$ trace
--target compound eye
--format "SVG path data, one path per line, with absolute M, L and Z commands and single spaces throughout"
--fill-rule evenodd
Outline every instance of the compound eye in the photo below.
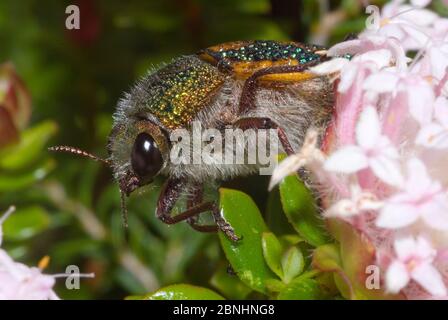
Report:
M 135 140 L 132 151 L 131 158 L 131 163 L 134 173 L 138 175 L 142 180 L 149 179 L 156 175 L 163 165 L 163 159 L 160 151 L 152 136 L 148 134 L 143 132 L 138 135 Z

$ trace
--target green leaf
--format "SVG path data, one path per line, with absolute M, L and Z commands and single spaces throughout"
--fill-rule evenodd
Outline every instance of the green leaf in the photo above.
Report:
M 294 278 L 303 272 L 304 266 L 304 259 L 303 255 L 300 250 L 296 247 L 292 245 L 283 255 L 281 261 L 282 268 L 284 276 L 283 279 L 285 283 L 288 283 Z
M 224 300 L 224 298 L 215 292 L 209 289 L 201 287 L 184 284 L 177 284 L 175 285 L 171 285 L 160 289 L 155 292 L 150 294 L 143 297 L 144 300 Z
M 317 248 L 314 252 L 313 259 L 313 264 L 321 270 L 330 271 L 335 271 L 339 269 L 341 265 L 341 263 L 338 246 L 335 244 L 327 244 Z
M 322 292 L 325 296 L 335 298 L 337 297 L 342 298 L 340 291 L 337 285 L 336 285 L 334 277 L 335 273 L 325 272 L 323 272 L 319 274 L 314 278 L 318 283 Z
M 40 207 L 36 206 L 32 206 L 24 208 L 20 208 L 15 212 L 4 222 L 3 229 L 5 238 L 15 240 L 22 240 L 27 239 L 39 233 L 47 228 L 50 222 L 50 217 L 46 210 Z
M 279 280 L 275 279 L 269 279 L 267 280 L 266 281 L 266 286 L 270 292 L 277 293 L 282 291 L 286 288 L 286 284 L 283 282 Z
M 132 295 L 131 296 L 127 296 L 123 299 L 126 300 L 141 300 L 145 297 L 144 296 Z
M 52 247 L 49 255 L 56 261 L 61 264 L 68 263 L 73 260 L 88 257 L 94 257 L 98 258 L 104 255 L 104 249 L 101 242 L 90 238 L 84 238 L 80 237 L 76 238 L 71 237 L 71 238 L 64 241 L 59 241 Z
M 334 278 L 338 288 L 342 295 L 347 298 L 354 297 L 353 289 L 350 281 L 344 271 L 342 267 L 342 263 L 339 251 L 339 247 L 335 244 L 327 244 L 319 247 L 314 251 L 312 264 L 316 268 L 322 271 L 329 272 L 334 272 Z
M 346 13 L 352 16 L 357 15 L 359 12 L 360 5 L 358 1 L 356 0 L 343 0 L 341 6 L 344 11 L 346 11 Z
M 20 245 L 18 246 L 8 246 L 8 255 L 13 259 L 19 261 L 25 259 L 27 254 L 29 253 L 30 249 L 28 246 L 24 245 Z
M 314 202 L 314 199 L 307 187 L 300 181 L 296 175 L 291 175 L 284 178 L 279 187 L 283 209 L 289 221 L 297 232 L 309 243 L 314 246 L 318 246 L 327 243 L 329 240 L 328 236 L 323 226 L 323 222 L 319 215 Z
M 25 167 L 36 160 L 42 153 L 44 147 L 50 137 L 56 132 L 57 128 L 56 124 L 51 121 L 46 121 L 24 131 L 18 144 L 4 149 L 0 154 L 0 168 L 7 170 L 17 170 Z
M 365 17 L 354 17 L 352 19 L 338 23 L 336 27 L 331 30 L 331 32 L 330 37 L 331 41 L 342 41 L 347 35 L 348 34 L 353 33 L 357 33 L 361 31 L 365 28 Z
M 432 6 L 433 6 L 435 12 L 436 12 L 440 15 L 446 17 L 448 16 L 448 6 L 444 0 L 437 0 L 432 2 Z
M 319 300 L 324 298 L 318 283 L 315 279 L 303 278 L 300 277 L 295 279 L 278 295 L 277 300 Z
M 114 271 L 111 275 L 112 281 L 117 282 L 118 285 L 128 292 L 145 292 L 145 287 L 142 282 L 137 279 L 133 273 L 123 266 L 121 266 L 114 270 Z M 139 300 L 145 299 L 145 296 L 140 296 Z
M 262 293 L 267 293 L 265 285 L 265 281 L 271 278 L 275 278 L 275 274 L 270 270 L 264 259 L 261 239 L 262 233 L 268 231 L 263 219 L 257 207 L 251 198 L 243 192 L 222 188 L 220 190 L 220 201 L 221 213 L 226 221 L 233 227 L 237 235 L 243 238 L 237 242 L 230 240 L 220 231 L 219 235 L 222 247 L 228 260 L 240 279 L 251 288 Z
M 311 263 L 313 251 L 315 250 L 315 248 L 296 234 L 292 234 L 294 235 L 284 235 L 280 237 L 279 236 L 279 240 L 284 247 L 295 246 L 301 251 L 304 258 L 304 269 L 307 269 L 308 267 Z
M 249 14 L 260 14 L 260 15 L 269 13 L 270 7 L 269 2 L 265 0 L 254 0 L 250 1 L 236 1 L 235 4 L 236 8 L 239 11 Z
M 13 174 L 9 173 L 5 174 L 0 174 L 0 192 L 8 192 L 14 191 L 25 188 L 46 177 L 49 172 L 52 171 L 55 166 L 55 163 L 53 159 L 47 159 L 40 163 L 31 170 L 24 173 L 17 173 Z
M 227 272 L 227 268 L 224 266 L 220 266 L 216 271 L 212 277 L 210 281 L 211 285 L 217 289 L 226 297 L 230 299 L 245 299 L 249 294 L 252 290 L 243 283 L 240 280 L 236 275 L 232 275 Z
M 285 245 L 296 245 L 304 242 L 303 238 L 296 234 L 287 234 L 279 237 L 279 241 Z
M 280 193 L 278 187 L 275 187 L 269 194 L 268 196 L 265 213 L 264 217 L 267 224 L 272 232 L 277 235 L 292 234 L 296 234 L 294 229 L 283 212 L 283 210 L 280 197 Z
M 281 262 L 283 250 L 282 245 L 274 234 L 270 232 L 264 232 L 262 235 L 262 242 L 263 254 L 266 262 L 269 267 L 275 274 L 281 278 L 283 278 L 283 274 Z

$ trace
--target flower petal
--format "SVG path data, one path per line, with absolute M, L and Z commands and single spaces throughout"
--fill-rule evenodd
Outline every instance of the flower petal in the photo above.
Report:
M 422 7 L 424 7 L 430 4 L 431 2 L 431 0 L 411 0 L 411 4 L 415 6 Z
M 411 22 L 415 25 L 422 26 L 427 26 L 429 25 L 438 19 L 438 15 L 435 13 L 429 10 L 425 9 L 418 9 L 412 8 L 412 6 L 403 5 L 400 9 L 401 12 L 400 17 Z M 410 10 L 413 9 L 415 10 Z
M 438 122 L 444 126 L 444 127 L 448 128 L 448 99 L 445 97 L 441 96 L 436 99 L 436 100 L 434 104 L 434 115 Z
M 341 42 L 335 45 L 328 50 L 327 55 L 331 57 L 344 55 L 347 54 L 355 54 L 359 52 L 359 51 L 362 47 L 362 41 L 359 39 L 355 39 L 353 40 L 352 40 Z
M 393 293 L 397 293 L 407 285 L 410 279 L 408 272 L 405 265 L 399 261 L 395 261 L 391 263 L 386 272 L 386 276 L 385 276 L 387 291 Z
M 405 260 L 414 255 L 417 247 L 417 242 L 413 237 L 409 236 L 410 237 L 400 237 L 394 240 L 394 249 L 397 256 L 400 260 Z
M 405 189 L 407 194 L 411 197 L 416 199 L 420 198 L 423 194 L 427 194 L 428 192 L 437 193 L 441 188 L 439 183 L 433 181 L 427 172 L 426 166 L 420 159 L 416 158 L 411 158 L 406 164 L 408 177 L 406 182 Z
M 345 173 L 353 173 L 367 167 L 368 163 L 367 158 L 363 152 L 359 147 L 355 146 L 347 146 L 340 149 L 335 152 L 325 161 L 324 168 L 325 170 L 338 172 Z
M 334 58 L 326 62 L 321 63 L 314 67 L 310 68 L 310 71 L 317 74 L 322 75 L 330 74 L 338 72 L 340 72 L 347 63 L 348 65 L 349 61 L 345 58 Z
M 379 227 L 391 229 L 396 229 L 404 227 L 409 225 L 415 222 L 419 218 L 418 211 L 411 205 L 399 203 L 391 203 L 386 202 L 379 215 L 376 221 L 376 225 Z
M 419 123 L 424 124 L 431 122 L 432 112 L 432 108 L 434 103 L 435 97 L 434 92 L 431 86 L 425 81 L 419 81 L 410 85 L 403 84 L 403 86 L 400 86 L 400 90 L 405 90 L 408 94 L 408 98 L 409 110 L 411 114 Z
M 388 157 L 381 154 L 377 156 L 369 159 L 369 165 L 374 174 L 381 180 L 386 183 L 393 186 L 400 187 L 403 185 L 404 181 L 398 161 L 389 157 Z
M 446 195 L 440 194 L 429 203 L 422 208 L 423 213 L 422 217 L 426 224 L 437 230 L 448 230 L 448 201 Z
M 380 49 L 376 50 L 368 51 L 362 54 L 358 55 L 353 58 L 353 61 L 359 61 L 364 63 L 367 62 L 374 62 L 379 69 L 389 66 L 391 62 L 392 56 L 392 54 L 390 50 L 386 49 Z
M 352 200 L 348 199 L 342 199 L 330 207 L 325 213 L 326 216 L 331 217 L 350 217 L 355 215 L 359 213 L 359 211 L 355 204 Z
M 379 117 L 377 112 L 374 107 L 369 106 L 364 109 L 361 114 L 356 128 L 356 140 L 359 146 L 365 149 L 370 149 L 374 147 L 379 139 L 381 135 L 381 127 Z
M 439 80 L 442 79 L 445 74 L 446 71 L 445 71 L 448 65 L 448 45 L 443 45 L 445 46 L 434 46 L 430 48 L 429 47 L 428 54 L 432 71 L 432 75 Z
M 431 262 L 433 261 L 437 254 L 437 252 L 432 246 L 430 242 L 423 236 L 418 236 L 416 240 L 416 244 L 413 250 L 412 254 L 413 254 L 421 258 Z
M 442 278 L 439 272 L 433 265 L 429 264 L 421 264 L 415 268 L 412 272 L 411 277 L 418 283 L 426 290 L 430 293 L 435 296 L 443 296 L 447 295 L 447 290 L 445 286 Z
M 397 75 L 391 72 L 385 71 L 384 71 L 370 75 L 364 82 L 363 85 L 363 90 L 369 90 L 374 92 L 381 93 L 394 92 L 397 86 L 399 79 Z
M 298 171 L 302 166 L 306 164 L 307 160 L 303 155 L 299 153 L 300 154 L 294 154 L 290 156 L 285 159 L 275 168 L 270 180 L 269 189 L 270 190 L 282 180 L 287 176 Z
M 358 201 L 358 205 L 360 210 L 378 210 L 384 206 L 383 202 L 378 200 L 377 199 L 375 195 L 368 192 L 364 192 L 359 196 Z
M 346 93 L 352 86 L 357 76 L 360 72 L 358 66 L 355 64 L 350 64 L 341 70 L 340 82 L 337 89 L 339 93 Z
M 429 148 L 442 149 L 448 148 L 448 128 L 444 128 L 438 124 L 434 123 L 430 123 L 422 127 L 418 134 L 416 138 L 416 143 L 424 146 Z

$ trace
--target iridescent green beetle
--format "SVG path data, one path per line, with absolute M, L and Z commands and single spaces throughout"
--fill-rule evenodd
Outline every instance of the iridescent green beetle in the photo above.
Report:
M 110 156 L 106 161 L 73 147 L 53 147 L 53 151 L 64 151 L 78 154 L 102 161 L 111 166 L 121 191 L 123 200 L 138 188 L 151 182 L 157 174 L 168 177 L 157 202 L 156 217 L 168 224 L 174 224 L 185 220 L 196 230 L 207 232 L 220 230 L 233 240 L 239 240 L 232 228 L 221 216 L 218 205 L 213 201 L 202 202 L 203 187 L 206 183 L 218 186 L 220 182 L 236 177 L 256 173 L 256 165 L 174 164 L 169 161 L 172 144 L 170 137 L 172 131 L 180 128 L 191 130 L 192 121 L 199 121 L 204 128 L 215 128 L 222 130 L 229 127 L 243 129 L 277 129 L 282 151 L 290 154 L 299 149 L 306 131 L 310 127 L 323 128 L 331 116 L 334 96 L 333 87 L 328 77 L 314 75 L 307 69 L 329 59 L 324 48 L 293 42 L 267 41 L 243 41 L 222 44 L 205 49 L 195 54 L 178 58 L 141 79 L 119 103 L 114 118 L 114 125 L 110 135 L 108 148 Z M 177 215 L 171 215 L 172 208 L 186 189 L 189 194 L 188 209 Z M 205 212 L 212 212 L 216 225 L 199 224 L 198 215 Z

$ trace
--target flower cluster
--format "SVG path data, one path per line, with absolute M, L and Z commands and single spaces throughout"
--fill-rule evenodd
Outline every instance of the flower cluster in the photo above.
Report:
M 55 277 L 50 275 L 43 274 L 41 268 L 35 267 L 29 267 L 21 263 L 16 262 L 10 257 L 6 251 L 0 248 L 0 300 L 11 299 L 29 300 L 58 299 L 58 298 L 53 289 L 55 282 Z M 10 214 L 15 210 L 12 206 L 4 215 L 0 217 L 0 246 L 2 241 L 2 224 Z
M 329 49 L 328 53 L 333 59 L 314 68 L 316 74 L 331 74 L 337 83 L 335 111 L 332 125 L 328 129 L 321 148 L 317 148 L 316 130 L 310 130 L 301 151 L 282 162 L 273 174 L 271 185 L 302 166 L 306 166 L 315 176 L 324 199 L 326 216 L 344 220 L 368 237 L 375 247 L 377 263 L 381 268 L 386 291 L 401 294 L 409 299 L 448 298 L 448 171 L 446 165 L 448 154 L 448 21 L 425 7 L 432 1 L 418 0 L 393 0 L 382 9 L 377 25 L 369 26 L 357 39 L 343 42 Z M 338 58 L 347 54 L 354 56 L 350 60 Z

